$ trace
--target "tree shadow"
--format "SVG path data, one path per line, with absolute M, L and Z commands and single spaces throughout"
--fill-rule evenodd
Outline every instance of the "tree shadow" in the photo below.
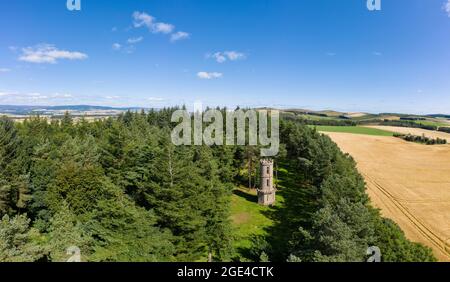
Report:
M 234 191 L 233 189 L 233 194 L 234 194 L 250 202 L 257 203 L 258 200 L 257 195 L 253 195 L 237 189 L 235 189 Z
M 289 255 L 289 243 L 292 233 L 298 231 L 299 227 L 309 228 L 311 224 L 311 219 L 317 208 L 317 189 L 312 185 L 305 182 L 304 177 L 302 173 L 295 173 L 297 169 L 293 166 L 286 163 L 280 163 L 280 167 L 285 168 L 278 172 L 279 185 L 277 193 L 283 198 L 283 202 L 277 204 L 270 209 L 262 213 L 275 223 L 271 226 L 264 229 L 268 234 L 265 238 L 270 248 L 264 251 L 270 256 L 271 261 L 280 262 L 286 261 Z

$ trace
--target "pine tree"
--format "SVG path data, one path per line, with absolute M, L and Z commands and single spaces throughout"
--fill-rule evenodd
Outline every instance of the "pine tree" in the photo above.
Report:
M 28 176 L 24 174 L 26 170 L 26 163 L 23 144 L 21 141 L 19 134 L 12 121 L 4 117 L 0 118 L 0 216 L 6 214 L 11 214 L 22 211 L 26 208 L 31 196 L 29 193 L 29 183 Z
M 117 195 L 117 198 L 109 200 L 103 200 L 99 202 L 96 210 L 90 213 L 86 225 L 88 232 L 96 239 L 93 246 L 93 252 L 89 259 L 91 261 L 144 262 L 168 261 L 172 260 L 175 250 L 171 241 L 173 239 L 169 231 L 161 229 L 155 226 L 156 221 L 154 215 L 142 208 L 138 208 L 123 195 Z
M 93 165 L 80 166 L 79 164 L 72 162 L 66 162 L 56 173 L 55 179 L 49 184 L 46 196 L 46 202 L 50 210 L 54 212 L 59 210 L 61 202 L 66 201 L 70 206 L 72 211 L 77 215 L 85 213 L 94 209 L 96 204 L 99 200 L 108 198 L 110 196 L 112 184 L 105 177 L 101 168 Z
M 19 215 L 12 218 L 5 214 L 0 222 L 0 262 L 33 262 L 43 258 L 46 253 L 44 249 L 40 244 L 41 236 L 37 230 L 29 227 L 30 221 L 25 215 Z
M 88 255 L 89 249 L 88 249 L 90 241 L 91 240 L 81 227 L 81 223 L 77 220 L 75 215 L 71 212 L 68 204 L 64 201 L 63 201 L 58 212 L 53 216 L 49 230 L 49 245 L 50 257 L 53 262 L 62 262 L 67 261 L 68 257 L 67 252 L 68 248 L 75 246 L 81 250 L 82 261 L 85 261 Z

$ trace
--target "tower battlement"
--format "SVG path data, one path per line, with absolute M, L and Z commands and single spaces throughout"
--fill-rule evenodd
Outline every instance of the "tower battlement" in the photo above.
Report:
M 261 165 L 273 165 L 273 160 L 269 159 L 261 159 L 260 162 Z

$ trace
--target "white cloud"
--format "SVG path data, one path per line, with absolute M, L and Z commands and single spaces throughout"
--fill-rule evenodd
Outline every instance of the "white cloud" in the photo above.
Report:
M 189 38 L 190 34 L 182 31 L 175 32 L 175 27 L 173 24 L 161 22 L 156 22 L 156 18 L 144 12 L 135 11 L 132 15 L 133 21 L 133 25 L 135 28 L 146 27 L 150 32 L 154 33 L 171 34 L 170 40 L 173 42 L 180 40 Z
M 148 101 L 153 102 L 162 102 L 166 100 L 166 99 L 159 97 L 151 97 L 147 98 Z
M 450 18 L 450 0 L 448 0 L 447 3 L 444 4 L 443 8 L 447 13 Z
M 122 46 L 122 45 L 118 43 L 114 43 L 112 46 L 112 49 L 115 51 L 121 51 L 126 54 L 133 54 L 136 49 L 134 45 L 132 45 Z
M 135 28 L 143 27 L 147 27 L 151 32 L 156 33 L 162 33 L 167 34 L 172 32 L 175 28 L 175 26 L 171 24 L 159 22 L 155 22 L 156 18 L 144 12 L 141 12 L 135 11 L 132 16 L 134 20 L 133 24 Z
M 218 72 L 198 72 L 197 74 L 198 78 L 203 79 L 209 79 L 207 80 L 221 78 L 223 77 L 223 74 Z
M 69 99 L 73 98 L 73 95 L 65 93 L 57 93 L 53 94 L 49 97 L 54 98 Z
M 144 39 L 141 35 L 140 37 L 130 38 L 126 41 L 130 44 L 136 44 L 140 42 Z
M 380 52 L 374 51 L 372 54 L 375 56 L 382 56 L 382 53 Z
M 63 93 L 44 94 L 37 92 L 24 93 L 14 92 L 0 92 L 0 102 L 10 104 L 29 104 L 54 102 L 58 101 L 61 102 L 68 101 L 72 100 L 73 96 L 71 94 Z
M 157 23 L 153 25 L 153 32 L 158 33 L 162 33 L 167 34 L 172 32 L 175 28 L 175 26 L 170 24 L 164 23 Z
M 227 56 L 229 60 L 233 61 L 241 59 L 245 59 L 246 58 L 245 54 L 234 51 L 226 51 L 225 54 Z
M 120 99 L 120 96 L 106 96 L 103 98 L 111 100 Z
M 218 62 L 219 63 L 223 63 L 229 60 L 232 61 L 241 60 L 246 58 L 246 55 L 243 53 L 235 51 L 227 51 L 223 52 L 217 52 L 213 54 L 207 54 L 207 58 L 212 58 Z
M 70 60 L 83 60 L 89 57 L 85 54 L 80 52 L 76 52 L 57 49 L 54 45 L 48 44 L 42 44 L 32 47 L 27 47 L 22 49 L 22 54 L 19 58 L 19 60 L 31 63 L 45 63 L 54 64 L 61 60 L 65 59 Z
M 190 34 L 186 32 L 180 31 L 178 32 L 177 32 L 171 35 L 171 42 L 175 42 L 181 40 L 188 39 L 190 36 Z
M 12 71 L 8 68 L 0 68 L 0 73 L 4 73 Z
M 155 18 L 149 15 L 144 12 L 140 13 L 142 12 L 135 11 L 132 16 L 134 20 L 133 25 L 137 28 L 145 26 L 146 27 L 150 29 L 152 29 L 153 23 L 155 19 Z
M 122 45 L 121 47 L 121 44 L 117 43 L 115 43 L 112 45 L 112 49 L 117 51 L 121 49 Z
M 227 59 L 221 52 L 217 52 L 211 55 L 212 54 L 209 54 L 206 56 L 209 58 L 214 58 L 218 63 L 222 63 L 226 61 Z
M 336 56 L 336 53 L 332 52 L 327 52 L 326 55 L 329 56 L 333 57 Z
M 48 99 L 48 96 L 44 95 L 40 93 L 29 93 L 24 95 L 26 96 L 31 100 L 37 100 Z
M 113 27 L 111 30 L 112 32 L 116 32 L 118 30 L 117 27 Z

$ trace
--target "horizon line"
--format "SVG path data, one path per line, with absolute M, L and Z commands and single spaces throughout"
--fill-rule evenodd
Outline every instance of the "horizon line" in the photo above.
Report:
M 281 106 L 255 106 L 241 105 L 237 105 L 233 107 L 238 108 L 268 109 L 272 109 L 284 111 L 295 110 L 300 110 L 306 112 L 304 113 L 311 112 L 315 113 L 319 112 L 332 111 L 345 114 L 357 113 L 370 114 L 374 114 L 378 115 L 383 114 L 396 114 L 407 115 L 424 116 L 439 115 L 450 116 L 450 114 L 436 112 L 432 113 L 418 114 L 419 113 L 394 112 L 390 111 L 382 112 L 351 111 L 343 111 L 330 108 L 324 108 L 317 110 L 309 108 L 302 107 L 288 106 L 285 107 Z M 186 106 L 186 104 L 177 105 L 153 106 L 146 106 L 148 107 L 140 106 L 117 106 L 89 104 L 75 104 L 53 105 L 38 105 L 16 104 L 0 104 L 0 107 L 25 107 L 36 108 L 57 107 L 99 107 L 105 108 L 126 110 L 137 109 L 135 110 L 143 109 L 145 110 L 170 108 Z M 213 107 L 218 107 L 223 108 L 233 108 L 228 106 L 220 105 L 219 105 Z M 210 106 L 208 107 L 214 108 Z

